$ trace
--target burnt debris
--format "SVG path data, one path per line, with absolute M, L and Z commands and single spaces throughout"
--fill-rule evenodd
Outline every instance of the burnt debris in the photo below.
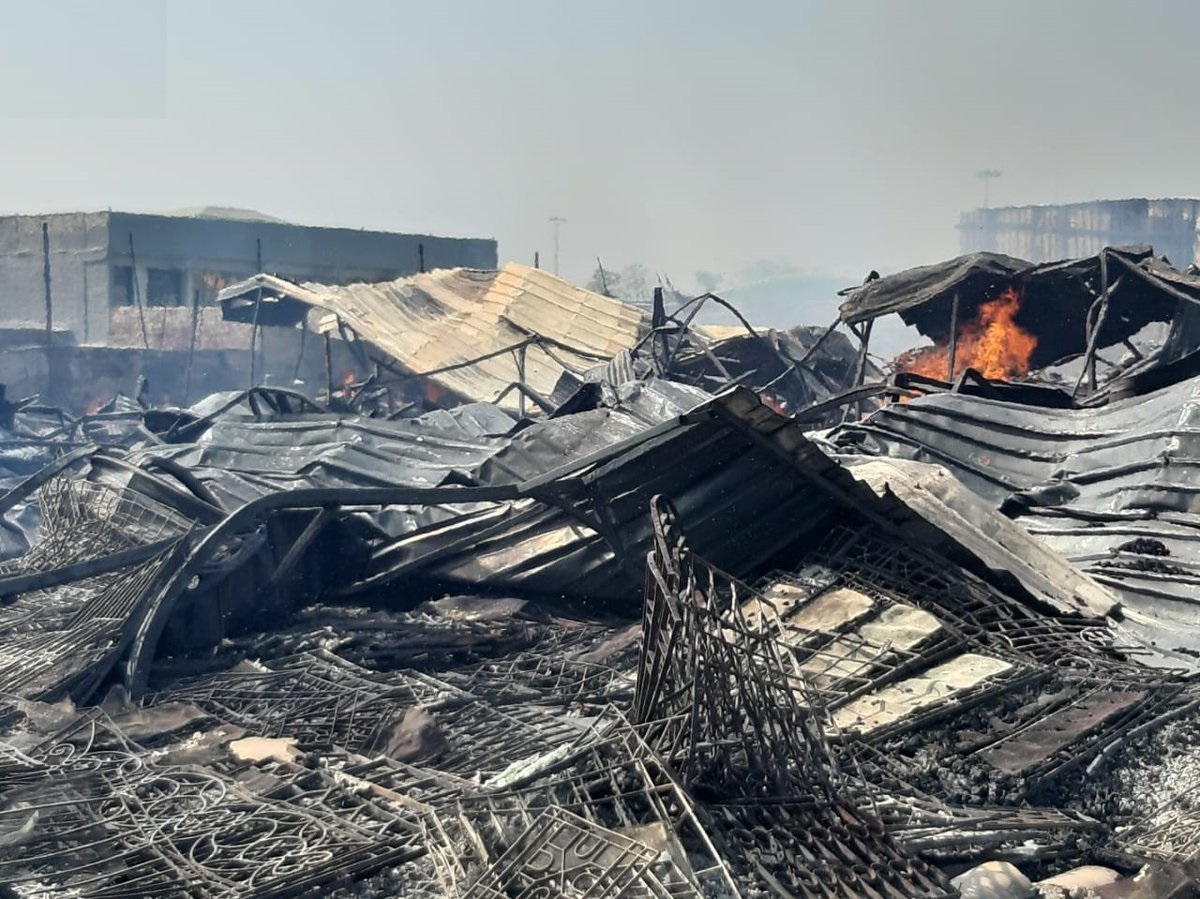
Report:
M 1200 288 L 1147 251 L 1122 249 L 1050 267 L 983 255 L 868 282 L 848 296 L 838 328 L 759 329 L 741 317 L 731 332 L 695 324 L 709 294 L 668 313 L 660 294 L 649 313 L 527 269 L 434 271 L 378 285 L 298 285 L 264 274 L 220 294 L 227 315 L 260 328 L 301 327 L 326 344 L 327 382 L 310 391 L 262 384 L 212 394 L 187 408 L 155 407 L 145 384 L 79 414 L 0 393 L 0 884 L 13 896 L 442 896 L 953 897 L 997 879 L 1050 896 L 1093 882 L 1096 895 L 1150 896 L 1188 889 L 1194 869 L 1200 756 L 1193 397 L 1198 385 L 1189 311 Z M 899 310 L 943 344 L 1007 287 L 1021 302 L 1015 320 L 1039 348 L 1022 380 L 888 372 L 869 352 L 871 316 Z M 1138 357 L 1098 372 L 1098 348 L 1129 340 Z M 1040 366 L 1065 348 L 1078 355 L 1073 384 Z M 1132 339 L 1150 318 L 1165 324 L 1157 346 Z M 357 360 L 349 378 L 338 375 L 333 358 Z

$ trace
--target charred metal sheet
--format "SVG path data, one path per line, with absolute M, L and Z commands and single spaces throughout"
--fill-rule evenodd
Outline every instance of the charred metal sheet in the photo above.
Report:
M 1022 732 L 982 752 L 982 756 L 995 767 L 1010 774 L 1020 774 L 1039 766 L 1072 743 L 1104 725 L 1106 721 L 1147 698 L 1147 693 L 1109 691 L 1090 695 L 1041 719 Z
M 1146 658 L 1166 655 L 1165 665 L 1191 666 L 1200 643 L 1192 612 L 1194 587 L 1200 583 L 1200 542 L 1196 538 L 1194 454 L 1188 449 L 1196 428 L 1198 382 L 1193 378 L 1145 396 L 1120 400 L 1099 408 L 1063 411 L 1048 417 L 1042 409 L 951 394 L 924 397 L 885 408 L 857 424 L 843 427 L 833 437 L 847 451 L 943 465 L 965 486 L 1014 520 L 1027 532 L 1121 598 L 1126 611 L 1124 628 L 1146 648 Z
M 644 513 L 653 494 L 669 495 L 691 525 L 696 552 L 739 577 L 755 576 L 773 562 L 794 556 L 809 535 L 841 517 L 862 517 L 905 542 L 919 541 L 944 551 L 964 552 L 962 541 L 939 531 L 939 520 L 926 509 L 905 507 L 888 497 L 880 498 L 806 436 L 798 424 L 770 410 L 752 392 L 737 388 L 671 420 L 520 484 L 527 500 L 493 512 L 470 512 L 378 545 L 357 590 L 376 589 L 403 577 L 419 576 L 450 584 L 486 584 L 490 589 L 546 596 L 570 592 L 593 601 L 628 601 L 630 583 L 641 583 L 643 558 L 652 540 Z M 1013 573 L 1034 597 L 1059 608 L 1103 615 L 1105 593 L 1067 567 L 1050 578 L 1035 565 L 1024 565 Z M 994 544 L 976 541 L 980 570 L 1003 555 Z M 1007 556 L 1021 556 L 1020 547 L 1012 547 Z

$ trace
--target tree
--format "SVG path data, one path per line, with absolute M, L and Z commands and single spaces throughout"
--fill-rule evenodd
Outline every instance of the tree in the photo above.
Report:
M 622 270 L 619 278 L 620 288 L 617 295 L 625 301 L 633 304 L 649 306 L 652 302 L 653 288 L 651 275 L 645 266 L 635 262 Z
M 710 293 L 716 293 L 724 279 L 722 274 L 702 270 L 695 272 L 694 276 L 695 280 L 699 287 L 701 292 Z
M 587 290 L 613 298 L 620 297 L 621 278 L 618 273 L 598 267 L 594 272 L 585 286 Z
M 648 306 L 652 302 L 653 286 L 651 274 L 645 266 L 639 263 L 634 263 L 619 271 L 597 268 L 584 286 L 590 291 L 629 303 Z

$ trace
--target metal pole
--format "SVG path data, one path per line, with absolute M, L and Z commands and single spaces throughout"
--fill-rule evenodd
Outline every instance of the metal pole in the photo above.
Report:
M 662 287 L 655 287 L 653 293 L 652 317 L 651 326 L 657 335 L 660 374 L 664 377 L 668 377 L 672 358 L 668 337 L 664 330 L 667 322 L 665 308 L 664 295 Z M 683 340 L 681 334 L 678 340 Z
M 1087 355 L 1087 374 L 1090 393 L 1095 391 L 1097 386 L 1096 375 L 1096 353 L 1100 331 L 1107 313 L 1109 291 L 1107 269 L 1107 249 L 1102 249 L 1099 255 L 1100 269 L 1100 293 L 1101 301 L 1100 308 L 1094 321 L 1090 323 L 1090 332 L 1088 336 Z
M 526 366 L 526 358 L 527 344 L 521 344 L 516 352 L 518 381 L 523 389 L 525 386 Z M 526 396 L 524 390 L 518 390 L 518 409 L 520 417 L 524 419 L 526 412 Z
M 254 388 L 256 379 L 256 358 L 257 354 L 256 347 L 259 340 L 260 330 L 259 319 L 261 307 L 262 287 L 257 289 L 250 344 L 250 380 L 249 387 Z M 261 238 L 256 237 L 256 264 L 258 273 L 262 273 L 263 269 L 262 262 L 262 249 Z
M 143 306 L 140 289 L 132 231 L 129 231 L 128 238 L 131 266 L 131 274 L 134 297 L 138 312 L 140 328 L 144 348 L 148 349 L 148 339 Z
M 53 313 L 51 287 L 50 258 L 48 226 L 48 222 L 42 222 L 43 261 L 43 271 L 45 298 L 45 319 L 46 341 L 47 346 L 52 345 L 53 323 Z
M 959 295 L 957 291 L 953 294 L 951 310 L 949 342 L 948 364 L 946 381 L 953 382 L 956 362 L 957 328 L 959 309 Z
M 327 386 L 327 403 L 331 403 L 333 399 L 333 382 L 332 361 L 331 340 L 329 332 L 327 330 L 324 335 L 324 354 L 325 370 Z
M 855 369 L 853 387 L 861 387 L 865 376 L 865 371 L 869 349 L 869 341 L 873 327 L 874 319 L 869 319 L 864 324 L 862 330 L 858 335 L 860 340 L 860 347 Z M 862 412 L 859 401 L 847 405 L 843 414 L 843 422 L 850 422 L 852 414 L 857 418 Z
M 540 253 L 537 251 L 535 251 L 534 258 L 534 266 L 533 264 L 534 269 L 540 269 Z
M 564 217 L 554 216 L 549 219 L 553 226 L 554 248 L 554 274 L 557 276 L 560 272 L 559 264 L 560 260 L 559 256 L 560 242 L 560 225 L 567 221 Z
M 256 346 L 260 331 L 259 318 L 261 306 L 262 290 L 260 286 L 257 291 L 252 326 L 250 349 L 250 380 L 249 387 L 254 387 L 256 379 Z
M 600 257 L 597 255 L 598 274 L 599 272 L 603 294 L 610 297 L 612 296 L 609 291 L 607 284 L 606 274 Z
M 853 387 L 861 386 L 863 382 L 869 349 L 869 341 L 873 327 L 874 319 L 870 319 L 864 324 L 862 332 L 860 336 L 861 345 L 856 365 L 856 371 Z
M 291 383 L 294 386 L 299 379 L 299 376 L 303 362 L 306 343 L 306 336 L 308 331 L 307 318 L 301 322 L 299 347 Z
M 198 324 L 200 303 L 200 289 L 195 289 L 193 295 L 190 341 L 185 376 L 184 407 L 190 404 L 190 392 L 192 380 L 193 362 L 197 339 Z

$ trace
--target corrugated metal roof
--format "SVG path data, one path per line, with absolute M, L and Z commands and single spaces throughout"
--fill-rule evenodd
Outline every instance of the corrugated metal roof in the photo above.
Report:
M 957 394 L 932 395 L 884 408 L 859 423 L 842 427 L 831 436 L 846 449 L 856 448 L 866 453 L 942 464 L 977 494 L 1004 508 L 1030 533 L 1121 596 L 1129 626 L 1137 635 L 1166 647 L 1200 653 L 1200 626 L 1196 624 L 1195 606 L 1200 580 L 1200 379 L 1190 379 L 1144 396 L 1113 402 L 1102 408 L 1048 411 L 1044 409 Z
M 1015 527 L 1005 528 L 1000 515 L 980 502 L 977 507 L 925 483 L 889 491 L 833 460 L 790 419 L 776 414 L 747 389 L 736 388 L 653 428 L 521 484 L 523 493 L 538 500 L 513 502 L 502 521 L 465 518 L 433 530 L 405 536 L 378 550 L 371 575 L 377 584 L 414 570 L 439 581 L 536 592 L 561 592 L 566 583 L 579 595 L 602 600 L 628 600 L 632 583 L 640 582 L 645 551 L 651 540 L 647 510 L 653 495 L 669 496 L 687 526 L 690 545 L 715 565 L 739 577 L 751 576 L 817 538 L 846 509 L 869 519 L 897 539 L 973 560 L 975 568 L 1007 572 L 1033 597 L 1062 613 L 1100 618 L 1114 607 L 1112 596 L 1056 558 Z M 968 515 L 987 538 L 963 522 Z
M 228 316 L 242 320 L 262 292 L 263 304 L 292 300 L 329 314 L 321 329 L 335 328 L 332 315 L 406 370 L 415 373 L 438 372 L 432 377 L 447 389 L 469 400 L 493 402 L 514 382 L 521 380 L 517 353 L 504 351 L 527 343 L 523 383 L 539 394 L 548 398 L 564 370 L 579 375 L 622 350 L 634 347 L 645 326 L 645 315 L 640 309 L 577 287 L 545 271 L 513 263 L 498 271 L 446 269 L 376 284 L 329 285 L 310 283 L 297 285 L 263 274 L 225 289 L 219 296 Z M 510 393 L 500 404 L 511 410 L 517 407 L 517 397 Z

